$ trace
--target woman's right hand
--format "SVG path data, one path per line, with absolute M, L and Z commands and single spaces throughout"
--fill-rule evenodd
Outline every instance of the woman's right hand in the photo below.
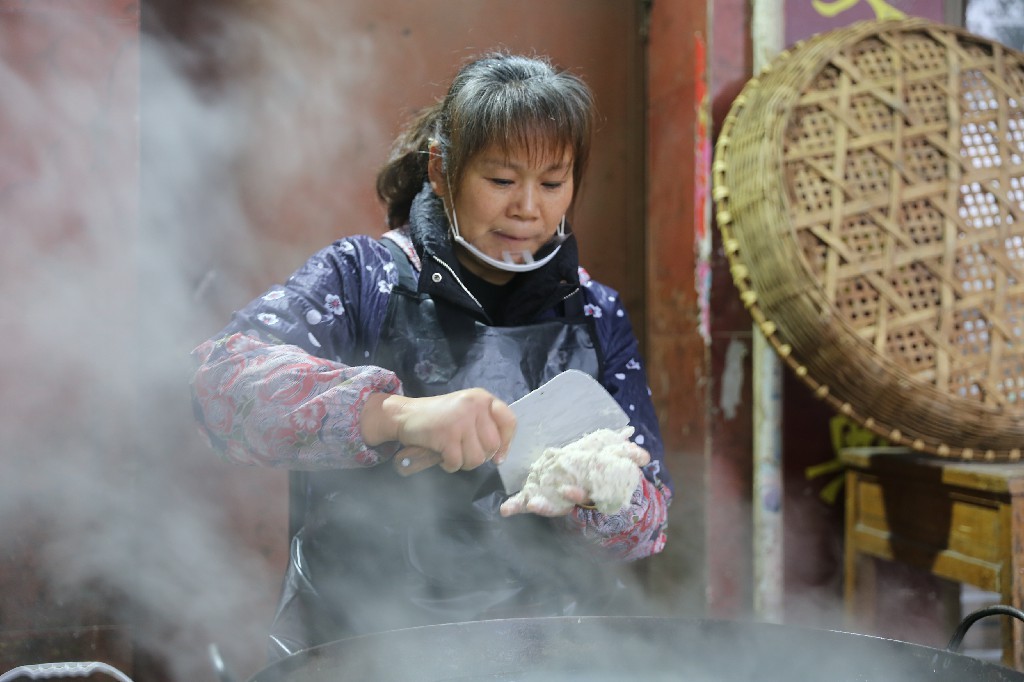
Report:
M 449 473 L 461 470 L 471 470 L 490 460 L 500 463 L 505 457 L 515 429 L 516 417 L 507 404 L 483 389 L 472 388 L 432 397 L 412 398 L 396 395 L 375 394 L 368 399 L 361 417 L 361 426 L 364 440 L 370 445 L 396 440 L 406 447 L 418 447 L 440 454 L 440 466 Z M 401 450 L 396 457 L 402 458 Z

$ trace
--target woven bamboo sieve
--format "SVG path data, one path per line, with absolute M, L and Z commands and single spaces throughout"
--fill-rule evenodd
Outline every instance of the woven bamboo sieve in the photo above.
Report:
M 817 396 L 839 411 L 892 442 L 946 458 L 1018 461 L 1024 448 L 1024 54 L 964 31 L 918 18 L 884 22 L 864 22 L 816 36 L 783 53 L 746 85 L 733 104 L 716 143 L 713 170 L 713 195 L 724 247 L 741 299 L 776 351 Z

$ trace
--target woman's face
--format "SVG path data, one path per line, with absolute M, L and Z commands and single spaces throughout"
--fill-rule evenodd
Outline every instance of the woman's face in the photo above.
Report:
M 454 204 L 460 236 L 490 257 L 503 261 L 507 251 L 516 263 L 522 261 L 520 254 L 526 250 L 532 255 L 552 239 L 573 198 L 573 161 L 570 149 L 560 154 L 534 154 L 533 158 L 524 150 L 511 150 L 507 157 L 499 147 L 489 147 L 479 153 L 467 163 Z M 497 269 L 479 260 L 464 249 L 458 249 L 457 256 L 462 264 L 475 274 L 492 283 L 503 284 L 512 278 L 512 273 Z M 436 193 L 444 197 L 450 211 L 451 207 L 439 155 L 431 155 L 430 179 Z

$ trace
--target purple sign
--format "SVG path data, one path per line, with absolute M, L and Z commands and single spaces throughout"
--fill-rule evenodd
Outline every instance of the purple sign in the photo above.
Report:
M 947 23 L 944 0 L 785 0 L 785 41 L 787 46 L 818 33 L 840 28 L 859 21 L 892 19 L 913 16 L 922 17 L 941 23 Z

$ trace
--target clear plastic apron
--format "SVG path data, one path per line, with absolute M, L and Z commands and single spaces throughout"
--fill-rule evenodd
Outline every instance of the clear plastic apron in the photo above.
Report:
M 560 528 L 561 521 L 528 514 L 502 519 L 497 508 L 506 497 L 496 467 L 489 463 L 469 472 L 447 474 L 437 467 L 403 478 L 387 463 L 369 469 L 292 473 L 292 537 L 290 560 L 279 609 L 271 633 L 271 658 L 351 635 L 429 624 L 498 618 L 600 613 L 620 584 L 609 565 L 601 563 Z M 384 238 L 400 271 L 400 283 L 392 291 L 377 353 L 371 362 L 395 371 L 409 396 L 438 395 L 470 387 L 483 387 L 509 403 L 566 369 L 573 368 L 598 376 L 600 363 L 590 319 L 583 316 L 579 299 L 563 319 L 516 327 L 490 327 L 417 291 L 417 278 L 405 254 L 392 242 Z

